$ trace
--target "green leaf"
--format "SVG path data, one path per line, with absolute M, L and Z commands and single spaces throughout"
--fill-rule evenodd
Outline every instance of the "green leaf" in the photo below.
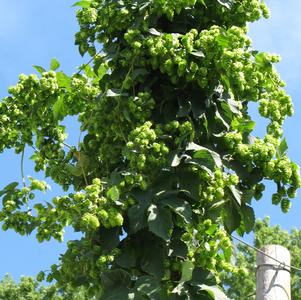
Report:
M 285 138 L 283 138 L 277 150 L 277 153 L 279 157 L 284 156 L 282 155 L 286 154 L 286 152 L 288 148 L 288 146 Z
M 107 192 L 107 197 L 111 199 L 111 200 L 115 202 L 115 201 L 119 200 L 120 195 L 119 192 L 118 188 L 115 186 L 111 187 Z
M 96 74 L 95 75 L 94 71 L 90 65 L 85 65 L 84 70 L 84 71 L 87 76 L 87 77 L 92 78 L 94 78 Z
M 233 4 L 233 0 L 217 0 L 219 3 L 228 9 L 230 9 Z
M 222 167 L 223 164 L 219 154 L 214 151 L 211 150 L 202 146 L 196 144 L 192 142 L 193 143 L 189 143 L 186 148 L 187 151 L 194 151 L 193 157 L 196 158 L 200 159 L 204 161 L 204 165 L 208 167 L 210 169 L 214 168 L 215 166 L 220 167 Z
M 149 31 L 150 34 L 156 36 L 161 36 L 161 33 L 154 28 L 150 28 Z
M 0 191 L 0 197 L 6 194 L 15 190 L 15 188 L 20 184 L 17 182 L 13 182 L 4 187 L 4 189 Z
M 57 120 L 61 120 L 66 116 L 67 110 L 64 101 L 64 96 L 60 94 L 56 102 L 54 103 L 53 108 L 53 114 L 55 119 Z
M 11 183 L 6 186 L 5 186 L 4 190 L 7 191 L 11 191 L 15 190 L 15 188 L 20 184 L 17 182 L 13 182 Z
M 199 51 L 189 53 L 192 55 L 199 58 L 204 58 L 205 57 L 205 53 L 204 55 L 203 51 L 199 50 Z
M 170 163 L 171 167 L 177 167 L 179 164 L 180 166 L 180 164 L 182 157 L 177 155 L 179 154 L 176 152 L 172 153 L 171 154 L 170 160 L 172 162 Z
M 167 241 L 170 239 L 170 234 L 173 226 L 172 217 L 170 211 L 164 208 L 151 204 L 149 208 L 148 209 L 148 226 L 150 230 L 151 231 L 156 235 L 161 238 Z
M 261 52 L 255 56 L 255 60 L 256 66 L 260 69 L 270 69 L 272 68 L 272 64 L 271 63 L 268 59 L 269 54 L 265 53 L 266 52 Z
M 228 89 L 232 88 L 231 87 L 230 81 L 227 75 L 221 74 L 221 78 L 223 82 L 223 83 L 227 88 Z M 228 39 L 224 38 L 223 39 L 222 36 L 218 37 L 218 39 L 222 41 L 219 43 L 227 44 L 228 46 Z M 223 47 L 224 49 L 224 46 Z
M 242 192 L 237 189 L 234 185 L 230 185 L 229 187 L 230 193 L 236 201 L 238 205 L 241 205 Z
M 162 206 L 169 206 L 175 213 L 179 215 L 184 219 L 186 223 L 188 223 L 192 222 L 192 211 L 189 203 L 186 201 L 185 200 L 174 197 L 169 197 L 169 198 L 162 200 L 161 203 Z
M 233 118 L 231 123 L 231 127 L 234 129 L 236 129 L 240 132 L 246 133 L 248 134 L 252 132 L 255 127 L 256 123 L 256 122 L 249 120 L 245 119 L 241 119 Z
M 119 97 L 125 95 L 124 93 L 123 95 L 121 89 L 108 89 L 106 95 L 106 97 Z
M 230 126 L 227 121 L 227 118 L 226 113 L 225 115 L 221 109 L 221 112 L 219 111 L 217 107 L 216 106 L 215 116 L 215 120 L 219 121 L 228 131 L 230 128 Z
M 199 286 L 201 289 L 206 291 L 212 296 L 214 300 L 231 300 L 216 286 L 210 286 L 203 284 Z
M 60 66 L 60 65 L 59 61 L 55 58 L 54 57 L 51 61 L 50 65 L 50 69 L 53 71 L 57 70 Z
M 72 7 L 78 6 L 84 8 L 89 8 L 91 6 L 92 2 L 92 0 L 82 0 L 84 1 L 79 1 L 73 4 Z
M 33 68 L 37 70 L 40 75 L 41 75 L 45 72 L 47 71 L 42 67 L 40 66 L 35 66 L 34 64 Z
M 98 75 L 98 79 L 101 80 L 107 72 L 108 69 L 107 66 L 106 66 L 103 64 L 101 64 L 98 68 L 96 74 Z
M 194 266 L 193 262 L 189 261 L 184 261 L 182 264 L 182 275 L 180 281 L 181 282 L 183 282 L 188 281 L 192 279 L 192 277 Z
M 67 91 L 71 91 L 71 78 L 67 76 L 64 72 L 57 72 L 56 75 L 57 82 L 59 87 L 62 88 L 66 88 Z
M 73 175 L 77 177 L 78 177 L 82 176 L 83 172 L 82 168 L 78 165 L 75 166 L 71 164 L 67 164 L 66 167 L 65 167 L 68 172 Z

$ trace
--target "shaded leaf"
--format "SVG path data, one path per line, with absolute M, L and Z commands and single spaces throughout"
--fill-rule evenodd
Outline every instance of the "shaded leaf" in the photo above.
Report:
M 116 227 L 108 229 L 101 227 L 98 232 L 100 245 L 101 245 L 102 249 L 110 251 L 114 249 L 119 245 L 120 241 L 120 231 L 118 227 Z
M 100 299 L 103 300 L 117 300 L 115 299 L 122 300 L 128 300 L 129 298 L 130 291 L 127 287 L 121 286 L 116 286 L 114 289 L 106 290 Z
M 255 216 L 253 208 L 249 206 L 245 205 L 244 204 L 241 208 L 242 222 L 243 220 L 244 228 L 246 233 L 250 233 L 253 229 L 255 222 Z
M 241 219 L 241 217 L 236 208 L 232 202 L 233 201 L 229 201 L 223 206 L 224 210 L 223 219 L 226 230 L 230 233 L 231 233 L 237 229 L 240 225 Z
M 145 239 L 139 247 L 142 253 L 140 262 L 142 270 L 149 274 L 154 276 L 159 279 L 161 279 L 164 275 L 164 248 L 160 241 L 161 241 L 161 239 L 150 237 L 152 236 L 147 235 L 143 237 L 145 238 Z
M 71 174 L 77 177 L 82 176 L 83 172 L 82 168 L 78 165 L 67 164 L 66 166 L 66 170 Z
M 188 248 L 186 244 L 186 243 L 179 239 L 173 239 L 169 245 L 168 250 L 168 256 L 173 257 L 177 257 L 186 258 L 188 253 Z
M 176 116 L 177 118 L 181 118 L 186 116 L 189 115 L 189 114 L 191 110 L 191 102 L 187 100 L 183 100 L 181 99 L 179 100 L 178 101 L 179 109 Z
M 116 256 L 114 260 L 115 263 L 121 267 L 126 269 L 136 267 L 137 253 L 135 245 L 135 244 L 130 241 L 126 240 L 125 245 L 122 249 L 121 253 Z
M 203 161 L 205 162 L 203 163 L 208 162 L 210 166 L 211 168 L 213 162 L 214 166 L 220 167 L 223 165 L 219 154 L 214 151 L 204 147 L 196 144 L 192 142 L 193 143 L 189 143 L 186 148 L 187 151 L 194 151 L 193 157 L 196 158 L 205 160 Z
M 169 197 L 169 198 L 162 200 L 161 203 L 162 206 L 169 206 L 175 213 L 179 215 L 184 219 L 186 223 L 190 223 L 192 220 L 192 211 L 189 203 L 186 201 L 185 200 L 174 197 Z
M 148 299 L 153 300 L 157 300 L 161 299 L 160 293 L 161 294 L 159 282 L 153 277 L 151 276 L 142 276 L 136 281 L 135 288 L 136 290 L 142 294 L 148 296 Z
M 188 191 L 187 192 L 191 198 L 195 200 L 199 200 L 199 191 L 200 179 L 198 175 L 192 172 L 184 171 L 180 172 L 178 175 L 179 188 L 182 190 Z
M 170 211 L 164 208 L 151 204 L 149 208 L 148 209 L 148 226 L 150 230 L 151 231 L 156 235 L 161 238 L 165 240 L 169 240 L 172 227 L 173 227 L 172 217 Z
M 147 226 L 147 210 L 150 205 L 151 200 L 153 196 L 153 194 L 149 192 L 135 192 L 137 193 L 133 193 L 133 196 L 138 202 L 139 203 L 133 206 L 128 210 L 129 226 L 130 233 L 136 233 Z
M 119 286 L 128 286 L 130 282 L 130 274 L 127 272 L 121 269 L 118 269 L 114 270 L 110 270 L 101 274 L 101 281 L 104 288 L 105 289 L 110 289 L 115 288 Z
M 210 285 L 214 285 L 217 283 L 216 280 L 215 276 L 210 272 L 207 270 L 202 269 L 198 267 L 197 267 L 193 269 L 192 280 L 189 282 L 193 285 L 205 284 Z
M 134 70 L 131 75 L 132 80 L 136 80 L 138 78 L 136 77 L 142 76 L 144 76 L 150 73 L 144 68 L 138 68 Z

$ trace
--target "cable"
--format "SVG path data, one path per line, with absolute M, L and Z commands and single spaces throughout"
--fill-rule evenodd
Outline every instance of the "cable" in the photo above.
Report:
M 245 245 L 251 248 L 257 252 L 258 252 L 275 261 L 281 265 L 282 266 L 290 268 L 297 271 L 301 271 L 301 269 L 291 265 L 287 265 L 283 262 L 282 262 L 266 253 L 263 251 L 259 249 L 254 246 L 251 245 L 239 238 L 229 234 L 233 239 L 235 239 Z

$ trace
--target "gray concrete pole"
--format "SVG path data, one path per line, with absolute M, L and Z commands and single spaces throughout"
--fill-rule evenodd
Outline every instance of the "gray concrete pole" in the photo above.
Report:
M 282 265 L 270 258 L 266 256 L 259 252 L 257 252 L 256 265 L 257 263 L 256 284 L 256 300 L 291 300 L 290 272 L 289 265 L 290 267 L 290 254 L 288 250 L 284 247 L 277 245 L 266 245 L 261 250 L 265 253 L 283 263 Z

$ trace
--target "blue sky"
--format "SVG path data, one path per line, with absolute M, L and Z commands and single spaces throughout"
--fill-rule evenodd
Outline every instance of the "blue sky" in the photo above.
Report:
M 54 0 L 50 1 L 30 0 L 25 1 L 15 0 L 0 0 L 0 98 L 4 97 L 7 93 L 7 87 L 16 83 L 19 73 L 30 73 L 34 71 L 31 65 L 40 65 L 47 68 L 51 59 L 55 56 L 61 63 L 61 67 L 65 72 L 70 74 L 76 71 L 76 67 L 88 59 L 80 57 L 74 44 L 74 33 L 78 30 L 74 12 L 75 8 L 71 8 L 73 1 Z M 272 18 L 250 25 L 250 34 L 254 42 L 254 48 L 261 50 L 280 54 L 283 60 L 277 67 L 282 77 L 287 83 L 287 91 L 293 98 L 295 105 L 295 116 L 287 120 L 285 124 L 285 136 L 289 145 L 289 154 L 291 158 L 301 165 L 301 144 L 299 135 L 301 115 L 300 88 L 301 75 L 300 71 L 301 67 L 300 51 L 301 47 L 301 20 L 298 15 L 301 10 L 301 2 L 297 0 L 289 0 L 285 1 L 269 0 L 268 4 L 272 12 Z M 0 279 L 7 273 L 11 273 L 17 280 L 21 275 L 36 275 L 41 269 L 46 270 L 53 263 L 57 262 L 59 254 L 64 252 L 65 244 L 60 244 L 56 242 L 48 242 L 40 244 L 33 238 L 21 237 L 11 232 L 0 232 Z M 271 205 L 270 197 L 275 188 L 273 184 L 269 184 L 262 200 L 254 203 L 257 218 L 270 215 L 272 224 L 280 223 L 286 230 L 295 227 L 301 228 L 301 196 L 295 199 L 291 210 L 287 215 L 282 214 L 280 208 Z M 12 150 L 0 155 L 0 189 L 12 181 L 20 181 L 20 157 L 15 155 Z M 256 133 L 261 137 L 264 133 L 264 122 L 254 113 L 257 122 Z M 40 194 L 43 199 L 49 199 L 57 193 L 61 192 L 58 188 L 52 185 L 52 190 L 49 195 Z M 30 162 L 26 162 L 25 167 L 26 174 L 33 175 Z M 69 230 L 66 235 L 66 240 L 75 236 Z M 77 129 L 73 124 L 70 128 L 76 136 Z M 71 134 L 71 144 L 74 137 Z M 251 111 L 255 111 L 254 105 Z

